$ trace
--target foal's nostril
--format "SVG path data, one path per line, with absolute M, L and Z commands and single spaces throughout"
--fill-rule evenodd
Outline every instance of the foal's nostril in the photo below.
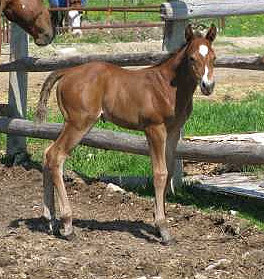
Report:
M 213 81 L 210 86 L 210 89 L 212 92 L 215 86 L 215 82 Z
M 202 88 L 206 88 L 206 84 L 203 80 L 201 84 Z

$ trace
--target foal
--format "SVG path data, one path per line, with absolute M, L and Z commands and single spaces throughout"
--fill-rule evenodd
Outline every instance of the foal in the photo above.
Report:
M 97 120 L 101 116 L 110 121 L 123 127 L 145 131 L 149 145 L 153 171 L 155 192 L 155 222 L 164 243 L 169 243 L 171 239 L 165 218 L 165 202 L 166 190 L 173 174 L 177 143 L 179 139 L 180 130 L 188 118 L 192 110 L 193 94 L 198 83 L 203 94 L 210 95 L 214 89 L 213 70 L 215 55 L 211 45 L 216 36 L 216 27 L 212 26 L 205 37 L 195 35 L 189 25 L 185 30 L 186 44 L 168 59 L 158 65 L 151 67 L 134 71 L 125 69 L 113 64 L 101 62 L 93 62 L 68 69 L 54 72 L 48 77 L 43 86 L 37 110 L 37 118 L 43 121 L 50 92 L 55 83 L 59 80 L 57 88 L 57 98 L 60 109 L 65 119 L 65 125 L 58 139 L 46 149 L 44 161 L 44 216 L 49 222 L 50 230 L 54 228 L 55 218 L 54 195 L 53 185 L 57 191 L 62 222 L 64 226 L 64 237 L 70 238 L 73 233 L 72 222 L 72 212 L 63 181 L 63 164 L 67 156 L 73 148 L 92 127 Z

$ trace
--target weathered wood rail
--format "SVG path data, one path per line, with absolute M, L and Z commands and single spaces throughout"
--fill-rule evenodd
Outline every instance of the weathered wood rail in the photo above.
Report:
M 121 66 L 143 66 L 156 64 L 161 62 L 168 58 L 170 54 L 166 51 L 162 52 L 129 53 L 109 55 L 110 54 L 92 55 L 84 55 L 74 56 L 67 58 L 50 59 L 27 57 L 15 60 L 16 61 L 5 63 L 0 64 L 0 72 L 22 71 L 27 72 L 43 72 L 52 71 L 64 68 L 76 66 L 89 62 L 94 61 L 104 61 L 113 63 L 117 64 Z M 264 56 L 222 56 L 218 57 L 215 63 L 215 67 L 228 68 L 232 68 L 256 70 L 264 70 Z
M 239 164 L 264 164 L 264 145 L 249 141 L 227 141 L 227 142 L 197 139 L 198 140 L 181 140 L 178 145 L 177 150 L 178 156 L 181 158 L 193 161 L 214 162 L 227 162 Z M 93 128 L 89 133 L 85 135 L 81 142 L 81 144 L 103 149 L 121 151 L 142 155 L 148 155 L 148 146 L 145 137 L 129 134 L 122 132 L 115 132 L 108 130 L 104 130 Z M 53 140 L 57 138 L 62 128 L 63 124 L 53 123 L 49 123 L 37 124 L 31 121 L 21 119 L 17 119 L 5 117 L 0 117 L 0 132 L 14 135 Z
M 210 18 L 227 16 L 238 15 L 263 14 L 264 9 L 264 0 L 251 1 L 249 0 L 188 0 L 180 1 L 170 1 L 170 3 L 163 3 L 161 6 L 161 17 L 166 20 L 184 20 L 194 18 Z

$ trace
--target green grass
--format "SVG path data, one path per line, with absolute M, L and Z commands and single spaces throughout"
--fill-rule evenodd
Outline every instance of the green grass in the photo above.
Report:
M 222 35 L 229 36 L 255 36 L 264 35 L 264 15 L 233 16 L 225 18 L 225 28 L 221 32 Z M 161 21 L 160 14 L 155 12 L 112 12 L 110 15 L 106 12 L 89 11 L 84 13 L 83 16 L 84 19 L 94 23 L 115 22 L 133 21 L 144 22 L 154 22 Z M 150 0 L 138 1 L 137 5 L 132 3 L 132 1 L 128 0 L 106 0 L 102 1 L 96 0 L 88 0 L 88 7 L 117 6 L 134 6 L 132 7 L 151 5 L 159 5 L 165 1 L 159 0 Z M 218 23 L 217 19 L 201 19 L 193 21 L 197 22 L 204 23 L 209 26 L 213 22 Z M 45 0 L 47 6 L 49 1 Z
M 242 101 L 238 102 L 233 101 L 223 102 L 195 101 L 193 113 L 189 120 L 185 126 L 185 136 L 218 134 L 251 132 L 264 131 L 264 94 L 260 92 L 259 94 L 255 94 Z M 93 177 L 104 175 L 121 175 L 146 176 L 151 175 L 151 170 L 149 158 L 145 156 L 141 156 L 112 151 L 100 150 L 81 146 L 77 146 L 72 155 L 66 162 L 66 168 L 74 170 L 86 176 Z M 32 158 L 37 161 L 41 162 L 43 150 L 49 141 L 33 139 L 28 139 L 29 146 L 33 153 Z M 100 121 L 96 125 L 98 128 L 111 129 L 111 130 L 141 134 L 141 132 L 129 131 L 121 128 L 108 122 L 104 123 Z M 61 114 L 55 115 L 50 114 L 48 120 L 52 122 L 62 122 L 62 118 Z M 4 149 L 5 140 L 5 136 L 0 135 L 1 149 Z M 27 117 L 32 120 L 32 113 L 30 110 Z
M 113 13 L 109 14 L 106 12 L 88 12 L 84 14 L 84 18 L 90 21 L 104 22 L 107 20 L 111 22 L 122 21 L 126 20 L 129 21 L 160 21 L 160 13 L 144 12 L 137 13 L 133 12 L 111 12 Z M 124 0 L 105 1 L 91 0 L 93 1 L 89 1 L 88 5 L 89 7 L 112 6 L 131 6 L 135 7 L 139 6 L 156 5 L 163 3 L 164 2 L 159 0 L 153 1 L 155 0 L 150 0 L 138 1 L 137 5 L 133 4 L 132 1 Z
M 185 126 L 185 136 L 232 133 L 255 132 L 264 131 L 264 94 L 260 92 L 259 94 L 254 94 L 246 99 L 239 102 L 232 101 L 224 102 L 195 101 L 192 115 Z M 72 155 L 66 162 L 66 168 L 74 170 L 86 176 L 93 177 L 104 175 L 131 175 L 146 176 L 151 175 L 151 170 L 149 158 L 145 156 L 141 156 L 112 151 L 100 150 L 81 146 L 77 146 Z M 41 162 L 43 150 L 47 145 L 49 141 L 33 139 L 28 139 L 29 146 L 32 151 L 32 159 Z M 141 132 L 129 131 L 116 126 L 108 122 L 104 123 L 100 121 L 96 126 L 100 128 L 111 129 L 117 131 L 126 131 L 131 133 L 142 134 Z M 56 115 L 49 114 L 49 122 L 62 122 L 63 118 L 60 114 Z M 5 136 L 0 133 L 0 142 L 2 151 L 5 145 Z M 32 120 L 32 113 L 30 110 L 27 117 Z
M 228 133 L 240 133 L 252 131 L 264 131 L 264 91 L 257 94 L 253 94 L 246 99 L 239 102 L 232 101 L 224 102 L 195 101 L 193 114 L 185 127 L 186 136 Z M 86 177 L 95 177 L 107 175 L 122 176 L 151 176 L 151 169 L 149 157 L 127 154 L 119 152 L 99 150 L 82 146 L 78 146 L 73 152 L 72 156 L 66 161 L 65 168 L 70 169 Z M 264 230 L 264 208 L 262 203 L 253 199 L 245 198 L 244 199 L 207 193 L 196 190 L 191 185 L 187 185 L 181 189 L 178 189 L 176 196 L 170 198 L 170 202 L 177 202 L 187 205 L 193 205 L 196 207 L 209 212 L 213 210 L 222 211 L 237 210 L 240 217 L 248 219 L 253 224 Z M 32 158 L 34 161 L 41 162 L 42 158 L 43 149 L 48 146 L 49 141 L 28 138 L 29 149 L 33 151 Z M 97 127 L 119 131 L 127 131 L 109 123 L 98 122 Z M 136 190 L 143 195 L 153 195 L 153 189 L 151 185 L 146 185 Z M 49 121 L 58 122 L 62 122 L 62 116 L 49 114 Z M 1 149 L 3 149 L 5 144 L 5 136 L 0 133 L 0 139 Z M 32 111 L 29 111 L 28 118 L 32 120 Z
M 256 95 L 254 94 L 247 98 L 239 102 L 233 101 L 229 101 L 218 103 L 219 102 L 197 101 L 195 103 L 193 113 L 185 127 L 185 132 L 187 136 L 196 135 L 222 134 L 227 133 L 236 133 L 264 131 L 264 94 L 260 92 L 260 93 Z
M 226 20 L 226 26 L 222 34 L 226 36 L 256 36 L 263 35 L 264 33 L 264 15 L 251 15 L 253 16 L 227 17 Z

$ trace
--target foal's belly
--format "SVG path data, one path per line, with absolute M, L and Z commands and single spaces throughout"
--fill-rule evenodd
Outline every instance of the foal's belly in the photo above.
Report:
M 111 109 L 103 108 L 103 110 L 102 115 L 104 119 L 124 128 L 126 128 L 136 130 L 145 130 L 146 127 L 152 125 L 157 125 L 163 123 L 164 123 L 173 116 L 171 115 L 168 117 L 162 114 L 155 110 L 137 107 L 132 112 L 130 108 L 128 108 L 119 110 L 119 108 L 115 106 L 115 109 Z
M 138 116 L 139 115 L 127 116 L 129 115 L 124 115 L 124 113 L 119 114 L 115 111 L 110 111 L 106 109 L 104 109 L 102 113 L 103 119 L 113 123 L 124 128 L 126 128 L 136 130 L 144 130 L 145 125 L 143 120 L 141 122 Z

